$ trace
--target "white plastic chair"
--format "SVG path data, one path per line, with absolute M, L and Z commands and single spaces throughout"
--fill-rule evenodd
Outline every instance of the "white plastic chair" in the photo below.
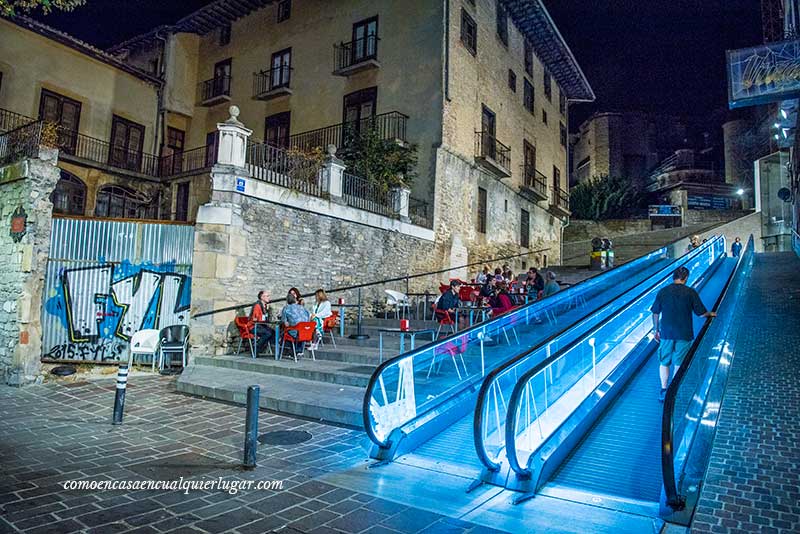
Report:
M 392 290 L 386 289 L 385 292 L 387 295 L 387 305 L 394 306 L 395 312 L 395 316 L 399 319 L 401 315 L 400 311 L 401 307 L 404 311 L 402 315 L 404 317 L 406 316 L 411 305 L 410 301 L 408 296 L 400 292 Z
M 156 354 L 159 350 L 160 336 L 160 331 L 156 329 L 146 329 L 135 332 L 130 341 L 130 350 L 129 365 L 133 363 L 134 355 L 149 355 L 152 360 L 152 369 L 155 370 Z

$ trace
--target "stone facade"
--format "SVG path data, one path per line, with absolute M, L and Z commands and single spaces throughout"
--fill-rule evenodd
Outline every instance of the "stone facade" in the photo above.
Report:
M 19 163 L 0 168 L 0 256 L 0 289 L 2 306 L 0 310 L 0 381 L 14 385 L 21 385 L 35 380 L 40 371 L 40 363 L 42 332 L 40 315 L 45 272 L 49 249 L 52 205 L 48 198 L 59 178 L 59 170 L 57 166 L 57 151 L 41 149 L 39 159 L 24 160 Z M 27 215 L 26 232 L 18 242 L 10 235 L 12 216 L 20 206 Z

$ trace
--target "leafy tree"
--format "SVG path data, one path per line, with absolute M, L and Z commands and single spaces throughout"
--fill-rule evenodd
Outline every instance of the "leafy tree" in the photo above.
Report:
M 85 0 L 0 0 L 0 14 L 7 16 L 13 16 L 20 13 L 29 13 L 40 7 L 44 14 L 48 14 L 54 9 L 65 11 L 70 11 L 85 4 Z
M 387 189 L 393 187 L 401 186 L 410 187 L 416 175 L 417 151 L 416 145 L 403 146 L 392 140 L 384 140 L 375 128 L 365 128 L 360 131 L 348 136 L 344 147 L 338 155 L 345 162 L 349 171 Z
M 601 220 L 616 218 L 627 218 L 633 215 L 645 205 L 646 197 L 645 193 L 635 180 L 627 177 L 600 175 L 585 181 L 572 188 L 570 192 L 570 208 L 574 217 L 578 219 Z

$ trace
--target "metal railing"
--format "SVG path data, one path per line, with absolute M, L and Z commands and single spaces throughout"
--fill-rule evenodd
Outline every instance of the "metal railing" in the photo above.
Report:
M 433 210 L 431 205 L 427 202 L 417 198 L 409 197 L 409 217 L 413 224 L 431 229 L 433 228 Z
M 220 76 L 201 82 L 200 86 L 201 94 L 201 102 L 205 102 L 221 96 L 230 96 L 231 76 Z
M 317 129 L 299 133 L 290 136 L 289 144 L 291 148 L 305 151 L 309 151 L 315 148 L 324 148 L 329 145 L 333 145 L 340 149 L 353 140 L 364 131 L 371 130 L 376 132 L 382 140 L 393 140 L 406 141 L 406 128 L 408 116 L 396 111 L 392 111 L 356 121 L 345 122 Z
M 692 154 L 674 154 L 666 158 L 654 169 L 650 172 L 649 176 L 651 180 L 664 173 L 673 171 L 690 169 L 711 170 L 715 170 L 716 166 L 713 160 L 704 155 Z
M 388 192 L 379 186 L 363 178 L 344 172 L 342 179 L 342 190 L 344 199 L 349 206 L 389 217 L 396 217 L 397 215 L 392 208 L 389 197 Z
M 19 161 L 26 158 L 33 158 L 38 156 L 39 147 L 41 143 L 43 125 L 43 121 L 37 121 L 23 125 L 0 134 L 0 165 L 5 165 Z
M 569 193 L 560 188 L 553 188 L 552 192 L 553 192 L 551 203 L 551 205 L 561 209 L 569 213 Z
M 487 132 L 475 132 L 475 151 L 476 157 L 489 158 L 493 160 L 506 170 L 510 170 L 510 148 L 500 142 L 491 134 Z
M 321 198 L 326 196 L 321 187 L 320 173 L 321 163 L 313 160 L 302 154 L 294 154 L 290 151 L 264 143 L 250 144 L 247 148 L 246 160 L 250 171 L 255 179 Z
M 169 177 L 192 172 L 205 171 L 211 168 L 216 162 L 216 149 L 215 145 L 209 145 L 183 151 L 176 152 L 170 155 L 162 156 L 160 160 L 159 173 L 159 177 Z
M 35 119 L 4 109 L 0 109 L 0 133 L 18 128 L 21 126 L 35 122 Z
M 719 411 L 706 409 L 709 391 L 721 365 L 729 366 L 734 348 L 729 334 L 737 304 L 740 300 L 737 295 L 752 267 L 754 251 L 754 239 L 751 235 L 712 309 L 718 314 L 716 320 L 707 317 L 667 390 L 662 414 L 661 451 L 662 476 L 667 504 L 674 510 L 683 510 L 686 500 L 681 489 L 699 482 L 685 479 L 683 473 L 697 433 L 707 423 L 706 419 Z M 730 291 L 732 298 L 725 300 Z
M 524 187 L 534 191 L 545 198 L 547 195 L 547 181 L 545 176 L 533 166 L 528 166 L 523 169 Z
M 342 42 L 338 44 L 334 44 L 334 72 L 341 71 L 365 61 L 377 59 L 377 53 L 379 38 L 376 34 L 371 34 L 364 37 L 348 42 Z
M 291 72 L 293 68 L 287 65 L 283 65 L 266 70 L 263 70 L 253 74 L 253 97 L 256 98 L 264 94 L 279 88 L 289 88 L 291 80 Z

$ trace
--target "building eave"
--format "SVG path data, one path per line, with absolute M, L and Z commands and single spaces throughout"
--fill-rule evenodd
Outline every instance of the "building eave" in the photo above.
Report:
M 254 11 L 261 9 L 275 2 L 277 0 L 218 0 L 181 19 L 174 25 L 175 31 L 204 34 L 248 15 Z
M 546 9 L 540 0 L 501 0 L 511 18 L 524 35 L 531 43 L 537 55 L 565 93 L 568 100 L 572 102 L 591 102 L 595 101 L 595 95 L 586 77 Z

